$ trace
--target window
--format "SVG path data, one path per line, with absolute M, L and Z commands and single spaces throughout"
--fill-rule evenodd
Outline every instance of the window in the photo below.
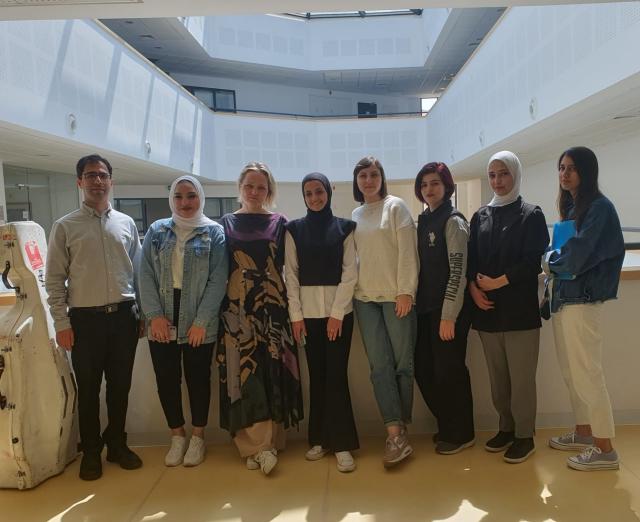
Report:
M 435 97 L 431 97 L 429 98 L 422 98 L 421 101 L 421 111 L 423 116 L 430 111 L 437 101 L 439 99 Z
M 206 105 L 214 111 L 236 112 L 235 90 L 231 90 L 211 88 L 186 86 L 184 87 Z
M 118 198 L 114 200 L 114 205 L 117 210 L 130 216 L 135 222 L 140 234 L 145 234 L 149 227 L 154 221 L 171 216 L 171 212 L 167 198 Z M 206 216 L 212 219 L 217 220 L 225 214 L 233 212 L 241 207 L 236 198 L 206 198 L 204 212 Z
M 358 102 L 358 118 L 377 118 L 377 104 L 375 103 Z

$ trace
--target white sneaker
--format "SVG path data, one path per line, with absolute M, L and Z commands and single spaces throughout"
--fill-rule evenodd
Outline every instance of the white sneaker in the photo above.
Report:
M 171 437 L 171 444 L 170 448 L 165 457 L 165 465 L 169 467 L 174 467 L 182 464 L 183 460 L 186 450 L 186 438 L 187 437 L 183 436 L 176 435 Z
M 192 436 L 190 440 L 189 447 L 184 457 L 183 465 L 187 467 L 191 467 L 196 466 L 200 464 L 204 461 L 206 450 L 205 444 L 203 439 L 197 436 Z
M 269 474 L 277 464 L 277 458 L 275 454 L 270 450 L 265 450 L 257 454 L 253 459 L 259 464 L 262 471 L 265 475 Z
M 305 458 L 310 461 L 318 460 L 324 457 L 329 451 L 325 449 L 320 445 L 315 445 L 309 449 L 305 454 Z
M 260 466 L 256 460 L 254 459 L 256 458 L 249 456 L 251 457 L 247 457 L 246 461 L 246 465 L 247 469 L 252 470 L 256 470 L 260 468 Z
M 345 473 L 354 471 L 356 469 L 356 465 L 354 459 L 349 451 L 341 451 L 335 453 L 337 461 L 337 467 L 338 471 Z

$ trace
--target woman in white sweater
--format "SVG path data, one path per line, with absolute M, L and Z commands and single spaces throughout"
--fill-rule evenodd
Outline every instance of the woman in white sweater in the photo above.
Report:
M 358 280 L 355 290 L 354 308 L 369 361 L 374 392 L 388 434 L 383 459 L 384 467 L 391 467 L 411 454 L 412 450 L 408 440 L 406 426 L 411 420 L 413 393 L 413 362 L 416 332 L 416 318 L 413 308 L 418 276 L 417 236 L 414 222 L 403 199 L 388 195 L 383 167 L 375 157 L 365 157 L 354 168 L 353 181 L 354 199 L 363 204 L 353 211 L 352 218 L 357 224 L 355 238 L 358 261 Z

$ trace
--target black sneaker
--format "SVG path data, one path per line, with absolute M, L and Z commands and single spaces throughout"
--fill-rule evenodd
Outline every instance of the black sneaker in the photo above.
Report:
M 435 450 L 437 453 L 445 455 L 450 455 L 458 453 L 466 448 L 472 447 L 475 443 L 475 438 L 467 442 L 463 443 L 455 443 L 443 441 L 438 441 Z
M 142 460 L 125 444 L 117 446 L 108 446 L 106 459 L 107 461 L 119 464 L 121 468 L 128 470 L 139 469 L 142 465 Z
M 503 460 L 509 463 L 520 463 L 525 461 L 531 455 L 535 452 L 535 446 L 533 438 L 515 438 L 512 444 L 503 456 Z
M 100 452 L 91 451 L 87 452 L 84 452 L 82 458 L 80 468 L 79 477 L 83 480 L 90 481 L 99 479 L 102 475 L 102 464 Z
M 513 444 L 515 437 L 514 432 L 509 432 L 499 431 L 495 436 L 487 441 L 485 445 L 485 450 L 489 452 L 495 453 L 503 451 Z

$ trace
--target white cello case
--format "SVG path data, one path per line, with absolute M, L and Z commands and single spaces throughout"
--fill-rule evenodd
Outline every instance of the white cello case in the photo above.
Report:
M 44 230 L 35 222 L 16 222 L 0 226 L 0 266 L 5 284 L 15 288 L 16 303 L 0 315 L 0 488 L 28 489 L 34 487 L 49 477 L 61 473 L 67 464 L 77 456 L 78 427 L 77 422 L 77 387 L 66 352 L 56 344 L 53 323 L 46 300 L 45 279 L 45 267 L 47 246 Z

